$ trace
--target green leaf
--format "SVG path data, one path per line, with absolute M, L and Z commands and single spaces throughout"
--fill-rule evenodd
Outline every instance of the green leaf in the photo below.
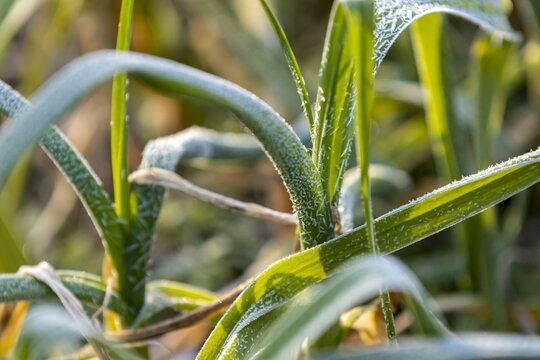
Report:
M 333 237 L 333 227 L 330 208 L 322 187 L 319 176 L 306 150 L 292 130 L 278 114 L 251 93 L 231 83 L 219 78 L 171 61 L 140 54 L 127 54 L 108 51 L 103 51 L 78 59 L 57 74 L 35 94 L 33 106 L 7 125 L 0 134 L 0 151 L 3 155 L 3 160 L 0 164 L 0 184 L 4 183 L 13 166 L 24 150 L 33 143 L 50 124 L 56 121 L 74 105 L 80 97 L 119 71 L 132 72 L 148 84 L 173 96 L 192 97 L 217 103 L 231 110 L 256 137 L 279 171 L 290 193 L 299 222 L 301 237 L 308 247 L 319 244 Z M 151 243 L 151 236 L 160 207 L 160 189 L 153 189 L 137 187 L 132 206 L 137 208 L 130 228 L 130 236 L 133 242 L 125 251 L 124 270 L 129 275 L 131 288 L 135 291 L 143 292 Z
M 265 0 L 259 0 L 277 36 L 282 48 L 283 53 L 286 59 L 296 86 L 298 94 L 299 94 L 302 107 L 308 123 L 310 131 L 312 134 L 314 122 L 309 96 L 306 87 L 305 82 L 291 47 L 288 41 L 284 31 L 279 22 L 268 5 Z
M 465 165 L 463 161 L 463 151 L 457 151 L 463 148 L 458 141 L 459 131 L 454 112 L 453 96 L 450 78 L 442 40 L 443 32 L 443 18 L 441 14 L 429 14 L 413 24 L 413 35 L 416 60 L 421 79 L 425 89 L 426 118 L 434 156 L 439 174 L 444 181 L 456 180 L 461 175 L 465 173 Z
M 346 167 L 352 138 L 351 104 L 352 80 L 349 76 L 353 56 L 351 46 L 361 40 L 352 32 L 347 19 L 349 10 L 345 9 L 344 4 L 363 3 L 358 1 L 340 0 L 334 3 L 327 32 L 320 73 L 321 73 L 317 101 L 317 114 L 312 136 L 314 161 L 321 174 L 321 179 L 329 197 L 331 204 L 337 204 L 344 171 Z M 427 1 L 409 0 L 402 1 L 376 0 L 375 5 L 374 54 L 373 71 L 374 75 L 388 51 L 401 32 L 419 18 L 430 13 L 446 12 L 465 18 L 485 28 L 493 33 L 512 40 L 519 39 L 519 35 L 512 32 L 505 16 L 506 12 L 503 3 L 499 0 L 484 1 L 480 3 L 466 0 Z M 367 47 L 364 43 L 359 47 Z M 431 35 L 427 31 L 426 36 Z
M 404 0 L 400 1 L 388 0 L 376 0 L 375 25 L 375 71 L 377 70 L 390 48 L 401 32 L 418 19 L 428 14 L 435 13 L 447 13 L 461 17 L 476 24 L 494 34 L 513 41 L 518 41 L 522 37 L 512 30 L 506 17 L 507 11 L 503 0 L 485 0 L 481 1 L 459 0 Z
M 198 359 L 224 359 L 242 357 L 236 355 L 249 350 L 255 340 L 254 334 L 258 334 L 275 315 L 272 310 L 277 309 L 302 290 L 327 277 L 328 273 L 359 255 L 370 253 L 366 227 L 362 226 L 329 242 L 293 255 L 278 262 L 266 269 L 243 293 L 234 303 L 218 324 L 200 352 Z M 379 239 L 378 243 L 381 253 L 392 253 L 464 220 L 486 209 L 540 181 L 540 149 L 495 166 L 441 188 L 387 214 L 375 220 L 375 230 Z
M 0 302 L 6 302 L 26 300 L 34 301 L 55 299 L 55 295 L 46 284 L 32 277 L 23 276 L 15 274 L 0 274 Z M 69 271 L 58 271 L 59 276 L 66 287 L 82 302 L 92 308 L 97 309 L 104 301 L 106 294 L 106 285 L 97 277 L 88 273 Z M 112 293 L 109 301 L 108 308 L 125 318 L 131 318 L 133 315 L 128 307 L 120 298 L 116 293 Z
M 489 165 L 493 160 L 493 146 L 500 135 L 507 99 L 507 95 L 509 91 L 510 79 L 509 75 L 511 55 L 514 44 L 482 34 L 475 42 L 472 47 L 472 51 L 475 62 L 474 74 L 478 84 L 476 93 L 477 109 L 474 136 L 474 140 L 476 160 L 476 167 L 480 169 Z
M 218 299 L 218 295 L 205 289 L 182 283 L 164 280 L 150 281 L 147 286 L 146 301 L 143 310 L 136 320 L 133 326 L 137 328 L 138 324 L 151 322 L 163 313 L 168 313 L 172 310 L 181 312 L 194 310 L 199 307 L 208 305 Z
M 116 215 L 114 208 L 99 179 L 89 165 L 57 127 L 47 126 L 45 128 L 45 134 L 40 137 L 40 145 L 70 183 L 85 207 L 95 226 L 105 246 L 112 255 L 113 263 L 118 272 L 122 272 L 121 255 L 123 244 L 123 231 L 120 220 Z M 18 93 L 6 84 L 0 80 L 0 111 L 13 118 L 16 123 L 18 114 L 31 110 L 32 106 Z
M 374 70 L 373 53 L 374 35 L 374 0 L 365 0 L 363 1 L 343 1 L 348 11 L 348 20 L 350 24 L 351 32 L 355 37 L 351 45 L 354 62 L 354 115 L 356 131 L 357 158 L 359 164 L 364 213 L 371 253 L 375 255 L 380 254 L 375 233 L 371 197 L 371 187 L 369 174 L 370 160 L 370 150 L 371 146 L 370 139 L 373 98 L 372 74 Z M 381 289 L 381 300 L 388 338 L 391 342 L 395 342 L 395 325 L 388 290 Z
M 357 42 L 356 34 L 350 28 L 349 20 L 350 10 L 344 5 L 347 1 L 336 1 L 333 6 L 325 42 L 320 71 L 320 76 L 316 106 L 317 114 L 312 132 L 313 154 L 313 160 L 319 170 L 324 187 L 328 194 L 331 204 L 335 205 L 338 201 L 343 175 L 347 165 L 352 142 L 354 127 L 353 117 L 354 111 L 354 81 L 352 44 Z
M 353 265 L 345 269 L 338 270 L 336 275 L 324 282 L 324 286 L 315 286 L 307 289 L 297 295 L 287 310 L 273 324 L 266 334 L 262 336 L 251 352 L 257 354 L 254 358 L 267 359 L 285 359 L 295 349 L 299 347 L 306 338 L 312 343 L 344 312 L 357 304 L 365 302 L 379 294 L 381 288 L 387 288 L 409 294 L 430 313 L 432 322 L 442 329 L 446 329 L 441 321 L 442 317 L 437 311 L 434 305 L 434 300 L 429 297 L 412 272 L 396 259 L 392 258 L 383 259 L 379 257 L 365 257 L 355 261 Z
M 540 338 L 536 336 L 485 334 L 466 334 L 437 340 L 402 341 L 398 346 L 371 348 L 360 351 L 346 351 L 338 354 L 318 355 L 310 357 L 314 360 L 389 360 L 397 359 L 406 360 L 431 360 L 435 359 L 446 360 L 464 360 L 477 359 L 488 360 L 504 359 L 511 360 L 538 359 L 540 355 Z
M 112 94 L 111 117 L 111 148 L 112 170 L 114 192 L 117 215 L 124 221 L 126 226 L 129 222 L 130 214 L 129 196 L 130 192 L 130 188 L 128 178 L 129 167 L 128 162 L 127 139 L 127 116 L 126 112 L 127 92 L 127 76 L 124 72 L 114 75 Z M 134 0 L 123 0 L 121 9 L 116 49 L 118 51 L 128 51 L 130 43 Z

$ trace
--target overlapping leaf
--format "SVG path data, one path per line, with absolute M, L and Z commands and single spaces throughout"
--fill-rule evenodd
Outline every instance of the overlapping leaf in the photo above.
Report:
M 0 183 L 2 183 L 23 151 L 45 131 L 50 124 L 56 121 L 77 102 L 79 98 L 98 84 L 106 80 L 119 71 L 133 72 L 148 84 L 174 96 L 188 96 L 218 103 L 232 110 L 256 137 L 278 169 L 291 195 L 298 219 L 302 239 L 310 246 L 325 242 L 334 235 L 330 208 L 316 170 L 304 147 L 291 129 L 278 114 L 252 94 L 222 79 L 170 61 L 140 54 L 124 54 L 108 51 L 104 51 L 84 57 L 72 63 L 50 80 L 34 97 L 34 106 L 24 112 L 14 121 L 8 124 L 0 134 L 0 151 L 3 155 L 3 160 L 0 164 Z M 130 230 L 131 245 L 124 252 L 124 271 L 130 274 L 134 291 L 144 292 L 144 284 L 146 276 L 146 265 L 149 258 L 152 235 L 161 204 L 162 190 L 145 187 L 136 187 L 136 209 Z
M 406 360 L 468 360 L 472 359 L 493 360 L 501 359 L 512 360 L 537 359 L 540 355 L 540 338 L 535 336 L 470 334 L 465 334 L 438 340 L 404 341 L 397 346 L 373 348 L 360 351 L 349 351 L 338 354 L 329 354 L 310 357 L 316 360 L 391 360 L 395 359 Z
M 47 285 L 34 278 L 15 274 L 0 274 L 0 302 L 6 302 L 26 300 L 47 300 L 56 298 L 54 294 Z M 86 273 L 70 271 L 57 271 L 64 284 L 80 301 L 96 310 L 103 303 L 106 295 L 106 285 L 97 277 Z M 133 316 L 128 307 L 119 297 L 116 293 L 111 293 L 108 308 L 123 317 L 128 318 Z
M 369 253 L 369 245 L 365 225 L 329 242 L 286 258 L 271 266 L 250 285 L 229 309 L 208 339 L 200 353 L 198 359 L 236 359 L 251 350 L 259 334 L 267 328 L 268 324 L 277 315 L 275 311 L 300 291 L 322 279 L 326 278 L 328 273 L 359 255 Z M 505 162 L 457 182 L 448 185 L 391 212 L 375 220 L 375 230 L 378 236 L 378 243 L 382 253 L 391 253 L 436 233 L 484 210 L 540 181 L 540 149 Z
M 121 269 L 120 258 L 122 243 L 122 228 L 113 206 L 100 181 L 89 165 L 61 132 L 55 127 L 47 126 L 44 134 L 40 138 L 40 143 L 47 154 L 71 184 L 84 205 L 104 243 L 113 256 L 113 260 L 118 269 Z M 19 94 L 5 83 L 0 80 L 0 111 L 13 118 L 22 112 L 30 109 L 31 105 Z
M 351 68 L 354 56 L 351 52 L 354 44 L 361 41 L 349 26 L 348 18 L 352 10 L 346 6 L 347 0 L 335 1 L 330 19 L 321 66 L 319 87 L 316 107 L 317 114 L 312 135 L 313 143 L 313 159 L 320 172 L 323 183 L 332 204 L 337 203 L 344 171 L 346 167 L 352 139 L 353 125 L 351 112 L 355 105 L 351 98 L 353 91 Z M 507 11 L 500 0 L 473 2 L 465 0 L 440 1 L 426 0 L 408 0 L 404 1 L 378 0 L 375 3 L 374 62 L 372 71 L 375 73 L 393 43 L 402 31 L 419 18 L 427 14 L 438 12 L 445 12 L 463 17 L 497 34 L 510 39 L 516 39 L 520 37 L 511 30 L 505 15 Z
M 332 204 L 337 204 L 340 187 L 350 151 L 354 129 L 354 76 L 353 49 L 351 45 L 358 40 L 355 31 L 350 27 L 349 20 L 352 11 L 344 5 L 345 1 L 336 1 L 333 7 L 327 32 L 321 66 L 316 108 L 317 114 L 312 134 L 313 148 L 313 159 L 321 174 L 321 178 Z
M 284 359 L 295 349 L 299 347 L 306 337 L 313 342 L 344 312 L 356 304 L 364 302 L 379 294 L 380 288 L 387 288 L 408 293 L 424 308 L 434 326 L 446 331 L 440 316 L 434 306 L 434 302 L 425 291 L 410 270 L 393 258 L 383 259 L 379 257 L 367 257 L 358 259 L 351 267 L 345 269 L 326 281 L 323 286 L 307 289 L 296 296 L 291 307 L 276 321 L 265 335 L 257 343 L 251 353 L 258 353 L 254 358 L 263 359 Z

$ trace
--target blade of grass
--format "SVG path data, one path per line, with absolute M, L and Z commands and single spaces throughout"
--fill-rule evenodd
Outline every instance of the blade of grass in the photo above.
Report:
M 350 351 L 334 354 L 322 354 L 313 356 L 313 360 L 389 360 L 393 359 L 408 360 L 430 360 L 434 359 L 455 360 L 467 360 L 471 359 L 484 360 L 495 360 L 500 359 L 513 360 L 536 359 L 540 356 L 540 338 L 535 336 L 487 334 L 477 334 L 471 333 L 443 339 L 429 340 L 412 340 L 401 343 L 397 346 L 373 348 L 356 351 Z
M 34 278 L 23 276 L 16 274 L 0 274 L 0 302 L 8 302 L 26 300 L 33 301 L 54 299 L 55 295 L 47 286 Z M 106 285 L 97 277 L 93 275 L 81 272 L 65 271 L 57 271 L 64 284 L 77 298 L 91 308 L 98 308 L 103 302 L 106 295 Z M 116 293 L 112 293 L 108 305 L 109 309 L 126 319 L 130 319 L 133 315 L 128 307 Z
M 22 152 L 35 141 L 46 128 L 72 107 L 81 96 L 119 71 L 133 72 L 146 83 L 170 95 L 194 97 L 204 100 L 215 102 L 231 110 L 256 137 L 279 171 L 290 194 L 299 222 L 301 237 L 307 248 L 333 238 L 333 227 L 331 211 L 318 174 L 306 150 L 292 130 L 278 114 L 251 93 L 222 79 L 171 61 L 140 54 L 125 54 L 108 51 L 103 51 L 78 59 L 55 76 L 34 95 L 34 106 L 25 111 L 0 132 L 0 153 L 5 154 L 0 166 L 0 183 L 4 183 L 5 179 Z M 136 196 L 132 198 L 135 216 L 130 227 L 130 236 L 133 242 L 122 254 L 131 261 L 123 261 L 123 270 L 131 286 L 130 291 L 140 299 L 143 293 L 147 274 L 145 269 L 149 259 L 154 227 L 160 208 L 163 189 L 137 186 L 135 190 Z M 155 154 L 160 159 L 162 154 Z
M 351 147 L 354 129 L 353 115 L 354 111 L 353 62 L 350 43 L 351 45 L 357 40 L 349 28 L 349 23 L 347 19 L 347 11 L 343 5 L 343 1 L 336 1 L 333 6 L 327 31 L 320 69 L 320 76 L 316 106 L 317 114 L 312 133 L 313 152 L 312 157 L 321 175 L 321 179 L 328 194 L 330 203 L 335 206 L 339 199 L 340 190 Z
M 313 127 L 314 121 L 308 92 L 306 88 L 305 82 L 297 62 L 296 58 L 288 41 L 284 31 L 279 22 L 265 0 L 259 0 L 269 20 L 280 43 L 284 55 L 286 59 L 298 92 L 303 110 L 309 125 L 310 133 L 313 133 Z
M 520 35 L 512 30 L 506 17 L 507 11 L 504 0 L 487 0 L 481 1 L 459 0 L 446 1 L 430 0 L 425 1 L 409 0 L 396 1 L 390 0 L 377 0 L 376 9 L 375 50 L 375 71 L 378 69 L 388 51 L 401 32 L 423 16 L 434 13 L 447 13 L 461 17 L 478 25 L 489 32 L 511 41 L 517 41 L 521 39 Z
M 351 28 L 356 37 L 353 43 L 354 71 L 355 77 L 354 81 L 355 87 L 355 118 L 357 153 L 357 157 L 359 164 L 364 213 L 371 253 L 378 257 L 379 251 L 375 231 L 371 200 L 371 184 L 369 175 L 371 138 L 370 134 L 373 102 L 373 96 L 372 75 L 374 71 L 373 56 L 373 32 L 375 27 L 374 18 L 375 3 L 371 0 L 357 1 L 344 2 L 348 10 L 348 15 Z M 394 320 L 388 290 L 380 289 L 382 307 L 389 341 L 394 343 L 396 334 Z
M 267 333 L 263 334 L 260 339 L 251 351 L 256 359 L 284 359 L 307 338 L 313 343 L 341 314 L 355 305 L 370 300 L 373 296 L 378 295 L 383 287 L 409 294 L 425 309 L 434 327 L 438 327 L 442 334 L 449 334 L 441 319 L 442 315 L 438 313 L 434 301 L 422 287 L 411 271 L 394 258 L 364 257 L 354 261 L 352 265 L 325 281 L 324 286 L 308 288 L 296 296 L 288 308 L 273 324 Z
M 272 310 L 280 307 L 300 291 L 325 278 L 338 267 L 359 255 L 370 253 L 370 247 L 366 226 L 361 226 L 348 233 L 323 244 L 288 257 L 267 268 L 241 295 L 222 318 L 206 342 L 198 356 L 198 360 L 207 359 L 227 359 L 232 354 L 240 354 L 250 349 L 255 339 L 253 335 L 265 330 L 272 319 Z M 495 166 L 441 188 L 387 214 L 375 220 L 374 224 L 381 253 L 392 253 L 462 221 L 484 210 L 540 181 L 540 149 Z
M 113 78 L 111 112 L 111 155 L 113 186 L 115 206 L 115 210 L 124 227 L 124 249 L 123 260 L 124 264 L 130 264 L 138 259 L 131 257 L 131 252 L 125 251 L 134 245 L 134 240 L 129 231 L 131 214 L 130 201 L 130 187 L 128 179 L 129 170 L 128 147 L 127 137 L 128 137 L 126 104 L 128 95 L 127 90 L 127 76 L 125 72 L 115 73 Z M 103 262 L 103 276 L 106 283 L 111 277 L 123 298 L 131 307 L 137 311 L 143 306 L 145 297 L 145 286 L 136 288 L 134 283 L 129 279 L 134 279 L 131 275 L 125 276 L 129 272 L 124 269 L 119 272 L 110 271 L 108 265 L 111 260 L 106 253 Z M 134 0 L 122 0 L 116 46 L 116 50 L 120 52 L 128 52 L 130 47 Z M 108 329 L 116 329 L 118 323 L 112 314 L 105 312 L 104 322 Z
M 473 55 L 478 86 L 476 94 L 477 106 L 477 120 L 473 131 L 476 163 L 478 170 L 487 166 L 493 161 L 493 145 L 499 137 L 506 103 L 509 83 L 509 63 L 513 44 L 483 35 L 473 43 Z M 506 296 L 497 275 L 498 272 L 502 238 L 497 226 L 498 222 L 496 209 L 492 208 L 482 214 L 479 220 L 481 227 L 480 245 L 483 256 L 478 261 L 482 278 L 483 291 L 488 301 L 491 313 L 492 323 L 496 330 L 506 330 L 508 326 Z
M 127 141 L 127 116 L 126 111 L 127 89 L 127 73 L 117 73 L 113 79 L 111 119 L 111 145 L 112 171 L 116 210 L 118 216 L 128 225 L 130 214 L 129 195 L 130 191 L 128 179 L 129 168 L 128 164 Z M 123 0 L 122 2 L 116 48 L 117 51 L 128 51 L 131 37 L 131 32 L 134 0 Z
M 120 221 L 108 196 L 104 190 L 99 179 L 88 164 L 67 139 L 56 127 L 48 126 L 40 139 L 40 143 L 43 149 L 71 184 L 81 200 L 94 224 L 99 235 L 107 251 L 112 254 L 113 263 L 117 271 L 121 274 L 123 266 L 121 253 L 123 244 L 123 231 Z M 0 80 L 0 111 L 13 118 L 25 111 L 29 111 L 33 107 L 23 97 L 5 83 Z
M 465 166 L 460 160 L 458 151 L 460 147 L 456 139 L 459 133 L 453 113 L 452 92 L 446 73 L 445 60 L 442 43 L 443 25 L 443 16 L 439 14 L 429 14 L 417 20 L 413 25 L 413 43 L 415 51 L 417 66 L 421 80 L 425 87 L 426 116 L 430 137 L 438 171 L 446 182 L 457 179 L 464 174 Z

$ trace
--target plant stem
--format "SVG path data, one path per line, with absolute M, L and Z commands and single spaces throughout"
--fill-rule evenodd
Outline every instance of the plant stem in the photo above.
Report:
M 509 42 L 495 43 L 489 36 L 482 36 L 475 41 L 472 52 L 475 60 L 474 79 L 478 81 L 476 93 L 477 99 L 477 117 L 474 130 L 474 138 L 476 165 L 476 170 L 487 168 L 493 160 L 492 144 L 499 137 L 506 103 L 509 80 L 508 68 L 512 46 Z M 497 265 L 503 249 L 502 244 L 502 237 L 497 226 L 498 222 L 496 208 L 489 208 L 480 215 L 482 256 L 480 263 L 481 286 L 490 307 L 492 324 L 495 330 L 506 330 L 508 326 L 507 306 L 504 292 L 497 276 Z
M 124 72 L 115 75 L 113 79 L 111 115 L 111 149 L 112 171 L 115 205 L 116 213 L 123 224 L 124 230 L 124 248 L 127 248 L 129 230 L 130 208 L 129 198 L 130 192 L 128 177 L 127 124 L 126 110 L 127 82 L 127 74 Z M 116 50 L 119 51 L 128 51 L 130 46 L 131 32 L 134 0 L 122 0 Z M 104 271 L 104 277 L 116 277 L 117 287 L 122 298 L 130 305 L 132 304 L 132 295 L 124 264 L 122 269 L 116 269 L 116 275 L 112 270 Z M 114 329 L 118 327 L 117 323 L 112 315 L 104 318 L 109 328 Z M 107 254 L 104 264 L 108 263 Z M 107 269 L 106 265 L 103 270 Z M 139 309 L 132 309 L 135 311 Z
M 119 217 L 125 221 L 127 226 L 130 214 L 129 199 L 128 164 L 127 143 L 126 92 L 127 84 L 127 77 L 126 73 L 120 73 L 114 76 L 112 93 L 113 91 L 111 118 L 111 150 L 113 175 L 114 193 L 116 205 L 116 210 Z M 118 51 L 128 51 L 130 42 L 133 7 L 134 0 L 123 0 L 122 3 L 116 49 Z
M 373 86 L 372 75 L 374 66 L 373 59 L 374 44 L 373 40 L 374 22 L 374 2 L 370 0 L 353 2 L 348 5 L 352 10 L 350 19 L 351 27 L 358 38 L 354 43 L 356 99 L 355 110 L 357 145 L 357 157 L 359 162 L 366 228 L 371 254 L 380 255 L 375 232 L 371 200 L 371 193 L 369 173 L 370 157 L 370 138 L 373 97 Z M 390 342 L 395 342 L 396 331 L 390 301 L 390 297 L 387 289 L 381 289 L 380 293 L 387 334 Z

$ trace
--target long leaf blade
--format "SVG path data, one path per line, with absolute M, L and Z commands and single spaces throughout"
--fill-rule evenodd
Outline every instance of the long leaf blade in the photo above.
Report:
M 251 334 L 264 330 L 266 324 L 272 317 L 272 310 L 278 308 L 300 291 L 322 279 L 326 278 L 328 273 L 357 256 L 370 252 L 366 228 L 362 226 L 329 242 L 286 258 L 271 266 L 252 283 L 235 302 L 216 327 L 199 354 L 198 359 L 219 359 L 236 358 L 234 354 L 250 348 L 255 340 L 250 338 Z M 391 253 L 410 245 L 468 218 L 484 210 L 540 181 L 540 149 L 539 149 L 485 170 L 439 189 L 375 220 L 375 228 L 381 253 Z
M 271 24 L 278 39 L 290 70 L 298 92 L 303 110 L 309 125 L 310 132 L 312 133 L 314 121 L 311 108 L 311 104 L 305 82 L 292 49 L 283 29 L 276 17 L 265 0 L 259 0 Z
M 388 51 L 399 35 L 415 21 L 425 15 L 433 13 L 447 13 L 461 17 L 476 24 L 490 32 L 509 40 L 516 41 L 522 37 L 511 29 L 506 16 L 507 11 L 502 0 L 471 1 L 467 0 L 404 0 L 400 1 L 386 0 L 377 0 L 376 5 L 375 51 L 375 71 L 378 69 Z
M 27 300 L 33 301 L 54 299 L 55 296 L 48 286 L 32 277 L 23 276 L 16 274 L 0 274 L 0 302 L 7 302 Z M 97 309 L 103 302 L 107 294 L 106 285 L 95 276 L 83 272 L 63 271 L 58 271 L 59 276 L 66 287 L 80 300 L 89 306 Z M 128 318 L 132 317 L 129 307 L 124 303 L 116 293 L 110 293 L 109 308 L 123 317 Z
M 331 204 L 337 203 L 342 181 L 343 172 L 346 166 L 352 139 L 352 127 L 351 118 L 344 109 L 353 107 L 348 104 L 347 92 L 351 84 L 347 77 L 348 67 L 352 60 L 350 45 L 359 39 L 350 37 L 350 29 L 346 19 L 346 12 L 342 5 L 348 1 L 335 1 L 333 7 L 327 32 L 324 51 L 321 65 L 319 87 L 317 99 L 317 114 L 312 136 L 314 161 L 320 172 L 324 187 L 328 193 Z M 506 12 L 501 0 L 492 0 L 480 2 L 473 2 L 465 0 L 447 1 L 431 1 L 409 0 L 401 1 L 375 0 L 374 58 L 373 75 L 377 71 L 388 51 L 401 32 L 418 19 L 430 13 L 449 13 L 462 17 L 475 23 L 493 33 L 511 40 L 519 39 L 519 35 L 512 31 L 505 16 Z
M 345 269 L 326 281 L 324 286 L 306 289 L 295 297 L 295 301 L 260 340 L 253 351 L 258 351 L 258 345 L 263 350 L 257 353 L 256 358 L 265 359 L 285 359 L 290 352 L 301 345 L 303 340 L 307 338 L 313 343 L 341 314 L 355 305 L 366 301 L 379 294 L 382 287 L 410 294 L 418 303 L 431 310 L 430 321 L 444 333 L 448 333 L 434 305 L 434 301 L 422 287 L 412 272 L 397 260 L 392 258 L 384 259 L 377 257 L 366 257 L 356 260 L 350 268 Z M 301 303 L 302 299 L 310 299 L 307 305 Z
M 371 184 L 369 174 L 371 141 L 371 127 L 373 100 L 373 90 L 371 73 L 373 73 L 373 40 L 374 18 L 374 1 L 370 0 L 358 1 L 343 2 L 348 10 L 348 15 L 352 31 L 358 39 L 352 43 L 354 61 L 355 77 L 354 81 L 355 89 L 355 118 L 357 155 L 359 166 L 364 212 L 371 253 L 375 255 L 380 254 L 374 226 L 371 198 Z M 394 317 L 392 312 L 389 293 L 386 289 L 381 289 L 381 299 L 387 334 L 390 341 L 395 341 L 395 332 Z
M 175 96 L 189 96 L 218 103 L 232 110 L 258 139 L 278 169 L 290 193 L 299 221 L 301 237 L 308 246 L 319 244 L 333 237 L 333 227 L 330 207 L 322 187 L 319 176 L 306 150 L 294 133 L 281 117 L 267 105 L 247 91 L 222 79 L 171 61 L 140 54 L 125 54 L 108 51 L 102 51 L 76 60 L 48 82 L 34 97 L 34 107 L 26 112 L 16 121 L 11 122 L 0 134 L 0 151 L 4 158 L 0 165 L 0 183 L 4 183 L 6 177 L 20 155 L 52 122 L 56 121 L 84 94 L 119 71 L 125 71 L 137 74 L 143 81 L 160 90 Z
M 400 342 L 399 346 L 373 348 L 360 351 L 349 351 L 338 354 L 333 354 L 313 356 L 313 360 L 391 360 L 395 359 L 406 360 L 431 360 L 435 359 L 454 360 L 468 360 L 472 359 L 493 360 L 501 359 L 512 360 L 537 359 L 540 355 L 540 338 L 536 336 L 508 335 L 496 334 L 458 334 L 458 336 L 435 340 L 407 341 Z
M 357 40 L 356 36 L 350 28 L 349 19 L 350 10 L 344 6 L 345 1 L 336 1 L 333 6 L 325 42 L 320 70 L 320 77 L 316 104 L 317 114 L 312 134 L 313 150 L 312 157 L 321 175 L 321 179 L 328 194 L 331 204 L 336 205 L 351 147 L 354 128 L 353 116 L 354 112 L 354 71 L 352 46 Z
M 85 207 L 106 247 L 113 255 L 113 261 L 118 269 L 121 269 L 120 258 L 120 253 L 122 245 L 122 232 L 121 223 L 108 196 L 103 188 L 99 179 L 90 166 L 61 132 L 55 127 L 49 126 L 40 139 L 40 143 L 47 154 L 71 184 Z M 31 107 L 28 101 L 4 82 L 0 81 L 0 111 L 13 118 L 24 111 L 28 111 Z

